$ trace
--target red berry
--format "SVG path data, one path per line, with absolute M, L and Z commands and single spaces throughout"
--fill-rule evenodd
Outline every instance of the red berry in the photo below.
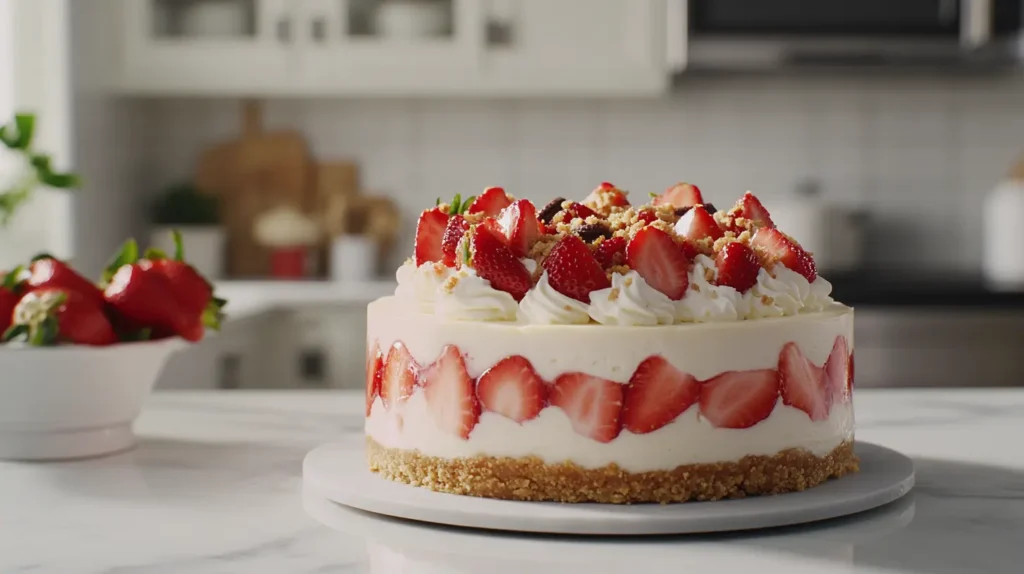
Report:
M 546 384 L 535 371 L 529 361 L 523 357 L 518 355 L 504 358 L 481 375 L 477 384 L 477 395 L 483 409 L 500 415 L 520 423 L 535 418 L 547 404 L 548 389 Z
M 380 396 L 386 409 L 391 410 L 397 405 L 407 400 L 412 393 L 416 384 L 418 372 L 418 366 L 405 345 L 399 341 L 394 343 L 390 349 L 384 362 L 380 386 Z
M 611 287 L 610 281 L 592 252 L 580 238 L 574 235 L 566 235 L 552 249 L 542 265 L 547 274 L 550 285 L 558 292 L 585 303 L 589 303 L 589 294 L 593 291 Z
M 499 217 L 499 221 L 505 232 L 508 244 L 514 254 L 518 257 L 525 257 L 540 235 L 540 223 L 537 217 L 537 211 L 535 207 L 529 200 L 521 199 L 514 202 L 503 210 Z
M 658 218 L 655 212 L 649 209 L 642 209 L 638 214 L 638 220 L 643 222 L 647 224 L 650 224 L 658 220 Z
M 803 410 L 815 422 L 827 419 L 831 405 L 832 398 L 825 381 L 822 369 L 813 364 L 802 352 L 795 343 L 791 342 L 786 344 L 780 353 L 778 371 L 780 389 L 784 404 Z
M 626 263 L 626 254 L 627 240 L 623 237 L 618 236 L 603 240 L 594 251 L 594 255 L 600 265 L 605 269 L 618 265 L 622 265 Z
M 763 227 L 756 232 L 751 240 L 751 245 L 764 253 L 769 262 L 778 261 L 791 270 L 805 277 L 809 282 L 813 282 L 817 277 L 815 263 L 812 257 L 796 242 L 775 228 Z
M 744 230 L 748 230 L 753 231 L 762 227 L 775 227 L 768 211 L 756 196 L 748 191 L 744 195 L 727 214 L 732 223 L 732 230 L 738 232 Z M 736 219 L 742 219 L 746 220 L 742 225 L 736 224 Z
M 384 357 L 378 344 L 375 342 L 370 349 L 367 357 L 366 374 L 366 416 L 370 415 L 372 406 L 376 398 L 380 396 L 384 367 Z
M 12 337 L 24 335 L 27 343 L 34 346 L 48 346 L 63 343 L 96 346 L 112 345 L 118 341 L 117 337 L 110 322 L 103 311 L 103 307 L 87 296 L 75 291 L 50 287 L 35 289 L 22 297 L 12 312 L 13 328 L 5 334 Z
M 652 205 L 671 205 L 677 208 L 688 207 L 704 203 L 700 190 L 697 186 L 683 182 L 672 186 L 652 201 Z
M 449 267 L 455 267 L 457 259 L 457 248 L 465 233 L 469 229 L 470 225 L 462 215 L 453 215 L 448 220 L 442 238 L 442 262 Z
M 674 228 L 677 234 L 682 236 L 691 241 L 699 241 L 709 237 L 714 240 L 716 240 L 724 236 L 724 232 L 720 227 L 711 214 L 701 205 L 697 205 L 688 210 L 679 220 Z
M 428 409 L 438 429 L 466 440 L 479 420 L 480 407 L 475 395 L 473 381 L 469 376 L 460 350 L 455 345 L 445 345 L 441 355 L 424 373 L 424 391 Z
M 651 356 L 644 360 L 637 368 L 630 380 L 625 392 L 622 414 L 623 427 L 633 433 L 640 434 L 652 432 L 670 423 L 699 400 L 701 387 L 699 381 L 692 376 L 677 369 L 660 356 Z
M 532 278 L 528 270 L 513 252 L 492 230 L 479 226 L 474 226 L 469 233 L 471 256 L 471 265 L 480 277 L 490 282 L 492 287 L 498 290 L 507 292 L 517 301 L 521 300 L 532 286 Z
M 702 384 L 700 399 L 700 414 L 715 427 L 737 429 L 748 428 L 767 418 L 776 406 L 779 394 L 778 374 L 773 368 L 763 370 L 731 371 L 718 375 Z
M 418 220 L 414 248 L 414 261 L 417 266 L 430 262 L 443 261 L 442 241 L 448 222 L 448 214 L 436 207 L 423 211 Z
M 690 264 L 681 246 L 675 242 L 671 236 L 656 227 L 646 227 L 638 231 L 627 247 L 627 257 L 629 265 L 652 287 L 674 300 L 679 300 L 684 296 L 688 285 L 688 275 Z
M 623 399 L 623 385 L 615 382 L 581 373 L 566 373 L 556 379 L 550 395 L 551 404 L 563 410 L 570 420 L 573 428 L 578 434 L 589 437 L 599 442 L 606 443 L 617 437 L 620 431 L 620 415 Z
M 598 217 L 597 213 L 585 205 L 574 202 L 565 210 L 568 215 L 572 218 L 588 219 L 586 218 L 593 216 Z
M 508 196 L 503 188 L 499 187 L 491 187 L 486 189 L 473 202 L 467 211 L 472 214 L 482 213 L 488 216 L 496 216 L 506 207 L 511 204 L 512 200 Z
M 739 242 L 730 242 L 716 255 L 716 265 L 718 276 L 717 281 L 719 285 L 727 285 L 741 292 L 745 292 L 756 284 L 758 274 L 761 268 L 760 263 L 755 253 L 747 246 Z

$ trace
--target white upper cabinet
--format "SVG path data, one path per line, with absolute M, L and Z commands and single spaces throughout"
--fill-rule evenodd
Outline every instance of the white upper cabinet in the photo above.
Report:
M 283 92 L 295 82 L 296 56 L 295 44 L 298 28 L 296 0 L 121 0 L 123 28 L 121 85 L 128 91 L 188 94 L 267 92 Z
M 397 96 L 442 96 L 657 95 L 667 90 L 665 0 L 121 0 L 124 28 L 121 88 L 128 93 L 327 96 L 364 95 Z

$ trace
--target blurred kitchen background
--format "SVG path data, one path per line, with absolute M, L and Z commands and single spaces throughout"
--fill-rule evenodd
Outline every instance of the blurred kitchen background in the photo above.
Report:
M 601 181 L 613 181 L 640 201 L 682 179 L 699 185 L 708 200 L 723 208 L 749 188 L 762 198 L 781 225 L 812 249 L 839 299 L 857 308 L 857 383 L 863 386 L 1024 385 L 1024 239 L 1018 231 L 1024 216 L 1024 125 L 1024 0 L 426 0 L 5 0 L 14 51 L 14 102 L 38 103 L 47 141 L 84 177 L 84 187 L 70 203 L 44 194 L 1 241 L 2 265 L 45 245 L 96 271 L 125 236 L 166 238 L 165 225 L 188 225 L 191 254 L 240 305 L 223 333 L 175 360 L 160 385 L 165 388 L 363 386 L 365 303 L 394 289 L 394 270 L 411 251 L 416 215 L 436 200 L 498 184 L 541 205 L 557 195 L 582 198 Z M 986 253 L 1002 282 L 985 279 Z

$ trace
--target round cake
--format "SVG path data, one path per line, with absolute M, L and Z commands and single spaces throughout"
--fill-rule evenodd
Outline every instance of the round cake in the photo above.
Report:
M 693 184 L 676 184 L 644 206 L 631 206 L 626 192 L 605 182 L 580 202 L 557 198 L 538 210 L 529 200 L 513 198 L 500 188 L 488 188 L 478 197 L 437 205 L 420 215 L 413 257 L 399 270 L 397 292 L 368 305 L 366 437 L 369 468 L 386 478 L 447 493 L 527 501 L 626 503 L 710 500 L 802 490 L 858 470 L 853 450 L 853 310 L 830 299 L 831 285 L 816 273 L 813 256 L 773 224 L 768 210 L 748 191 L 729 211 L 717 211 Z

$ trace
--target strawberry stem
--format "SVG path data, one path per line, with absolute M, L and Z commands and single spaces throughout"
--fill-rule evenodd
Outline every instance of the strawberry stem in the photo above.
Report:
M 4 277 L 1 287 L 15 293 L 20 282 L 20 277 L 25 270 L 24 266 L 19 265 L 7 273 Z
M 102 284 L 105 285 L 109 284 L 113 277 L 123 265 L 135 263 L 139 258 L 139 252 L 137 243 L 132 237 L 124 243 L 119 251 L 111 260 L 108 264 L 103 273 Z
M 168 259 L 167 254 L 163 250 L 156 248 L 149 247 L 143 254 L 143 258 L 147 260 L 154 261 Z
M 184 249 L 182 237 L 181 233 L 178 229 L 174 229 L 171 231 L 175 249 L 174 260 L 179 262 L 184 261 Z

